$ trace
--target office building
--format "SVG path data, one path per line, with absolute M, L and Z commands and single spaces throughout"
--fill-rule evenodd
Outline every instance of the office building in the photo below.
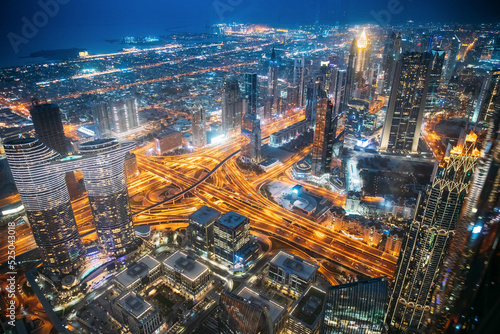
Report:
M 312 161 L 311 172 L 313 176 L 321 177 L 322 175 L 330 172 L 332 155 L 333 153 L 333 147 L 337 126 L 337 119 L 338 115 L 333 115 L 333 105 L 329 99 L 322 99 L 318 102 L 316 114 L 316 123 L 314 133 L 314 138 L 312 152 Z
M 293 82 L 293 86 L 296 87 L 296 92 L 297 98 L 296 103 L 296 107 L 302 107 L 304 103 L 305 80 L 305 58 L 297 58 L 294 59 Z
M 269 334 L 273 333 L 272 322 L 269 314 L 261 305 L 234 294 L 227 292 L 221 295 L 219 305 L 219 333 L 224 334 Z
M 30 109 L 30 113 L 37 139 L 51 149 L 64 156 L 69 152 L 66 145 L 66 139 L 62 122 L 60 109 L 57 105 L 45 103 L 46 104 L 34 104 Z
M 423 115 L 426 102 L 431 70 L 431 55 L 428 53 L 423 53 L 405 52 L 396 66 L 394 83 L 390 95 L 386 118 L 381 139 L 380 150 L 395 153 L 417 153 L 420 136 Z
M 243 161 L 249 163 L 259 163 L 261 159 L 261 136 L 260 119 L 256 113 L 246 113 L 243 119 L 241 131 L 242 136 L 244 137 L 244 141 L 241 148 L 241 153 L 240 155 Z
M 269 262 L 269 266 L 268 279 L 271 284 L 295 294 L 302 294 L 311 283 L 315 282 L 316 276 L 319 266 L 284 251 L 280 250 Z
M 239 291 L 237 295 L 244 298 L 249 303 L 262 307 L 268 315 L 270 321 L 272 325 L 272 329 L 271 333 L 275 334 L 279 334 L 284 327 L 286 319 L 286 308 L 278 303 L 272 300 L 268 297 L 256 291 L 245 286 L 244 288 Z
M 333 111 L 335 115 L 339 114 L 345 111 L 345 108 L 348 101 L 347 98 L 347 74 L 346 70 L 334 69 L 332 72 L 332 82 L 330 91 L 333 104 Z
M 384 277 L 334 286 L 328 289 L 326 298 L 322 334 L 334 334 L 338 333 L 351 334 L 381 334 L 386 332 L 384 320 L 386 311 L 386 305 L 388 297 L 388 282 Z
M 208 267 L 189 256 L 181 251 L 177 251 L 166 259 L 163 263 L 164 267 L 165 276 L 169 285 L 170 285 L 180 292 L 187 298 L 195 300 L 199 300 L 202 293 L 207 291 L 207 289 L 211 282 L 211 273 Z
M 204 147 L 207 143 L 206 120 L 205 110 L 200 106 L 194 108 L 192 119 L 192 128 L 193 142 L 193 146 L 198 147 Z M 182 137 L 181 140 L 182 142 Z
M 126 269 L 117 274 L 114 279 L 116 287 L 120 292 L 131 291 L 140 292 L 146 285 L 150 284 L 161 275 L 161 263 L 147 254 L 140 259 L 128 265 Z
M 92 108 L 96 137 L 100 139 L 114 137 L 124 137 L 136 131 L 140 130 L 140 125 L 137 102 L 135 98 L 126 98 L 118 101 L 112 101 L 95 104 Z
M 310 286 L 298 300 L 291 306 L 284 333 L 287 334 L 316 334 L 320 333 L 321 327 L 323 320 L 323 313 L 326 296 L 326 292 L 312 286 Z
M 269 64 L 268 81 L 268 98 L 271 104 L 271 113 L 277 112 L 277 105 L 279 96 L 278 85 L 278 64 L 274 47 L 273 47 Z
M 444 66 L 446 52 L 442 50 L 432 50 L 431 53 L 432 60 L 431 61 L 431 69 L 429 82 L 429 86 L 426 104 L 425 112 L 434 112 L 439 105 L 439 101 L 437 93 L 441 82 L 443 68 Z
M 162 155 L 170 151 L 177 149 L 183 145 L 183 140 L 181 132 L 176 131 L 171 129 L 168 129 L 154 136 L 154 141 L 155 153 L 158 155 Z M 193 127 L 193 132 L 195 131 Z
M 315 81 L 310 81 L 307 85 L 306 94 L 306 98 L 305 119 L 311 121 L 314 125 L 316 118 L 316 111 L 317 105 L 319 100 L 327 97 L 326 93 L 324 89 L 324 76 L 317 76 Z
M 214 230 L 214 251 L 216 259 L 224 263 L 234 270 L 244 270 L 248 264 L 248 262 L 255 251 L 255 244 L 253 239 L 250 234 L 250 222 L 248 218 L 232 211 L 230 211 L 215 221 Z
M 231 137 L 241 132 L 241 126 L 243 114 L 243 101 L 241 95 L 239 84 L 237 79 L 233 77 L 228 79 L 224 82 L 222 97 L 222 122 L 223 132 L 227 137 Z
M 354 93 L 357 89 L 358 85 L 356 78 L 357 51 L 357 40 L 358 39 L 354 38 L 351 44 L 350 50 L 349 50 L 347 66 L 346 71 L 346 88 L 345 92 L 347 101 L 351 99 Z
M 245 98 L 247 101 L 247 109 L 245 110 L 245 114 L 257 114 L 257 101 L 258 81 L 258 77 L 256 73 L 247 73 L 245 76 Z
M 433 179 L 432 184 L 425 195 L 420 196 L 417 210 L 408 231 L 406 240 L 398 262 L 398 266 L 394 278 L 393 289 L 389 304 L 389 310 L 386 321 L 397 329 L 407 332 L 419 332 L 425 330 L 430 322 L 432 288 L 436 285 L 442 265 L 443 256 L 447 253 L 450 241 L 455 232 L 460 213 L 467 195 L 471 178 L 481 152 L 475 147 L 477 136 L 471 133 L 450 151 L 444 162 L 440 164 Z
M 44 145 L 40 140 L 33 138 L 8 140 L 3 143 L 10 168 L 29 221 L 33 236 L 40 252 L 45 268 L 57 274 L 68 274 L 76 270 L 83 264 L 85 256 L 85 249 L 82 245 L 75 220 L 65 180 L 65 172 L 57 172 L 55 165 L 61 158 L 60 154 Z
M 361 73 L 367 70 L 369 65 L 369 43 L 368 38 L 367 38 L 365 29 L 363 29 L 362 33 L 356 42 L 357 46 L 356 62 L 356 72 Z
M 133 292 L 124 292 L 112 302 L 112 315 L 118 322 L 128 329 L 129 332 L 133 334 L 150 334 L 157 333 L 162 324 L 162 320 L 159 313 L 159 310 L 141 296 Z
M 345 134 L 353 136 L 357 138 L 361 137 L 361 135 L 364 129 L 366 117 L 369 111 L 369 102 L 364 100 L 357 99 L 353 99 L 348 102 L 346 110 Z
M 137 242 L 134 231 L 125 174 L 124 163 L 127 153 L 134 148 L 134 143 L 120 143 L 114 139 L 102 139 L 80 144 L 80 153 L 83 157 L 82 162 L 77 158 L 73 160 L 74 168 L 82 172 L 98 238 L 101 245 L 108 255 L 118 257 L 125 255 L 137 247 Z
M 207 206 L 202 206 L 202 207 L 190 215 L 188 219 L 189 223 L 187 230 L 187 237 L 191 244 L 192 248 L 201 254 L 211 257 L 213 255 L 214 239 L 214 222 L 220 217 L 221 213 L 214 209 Z

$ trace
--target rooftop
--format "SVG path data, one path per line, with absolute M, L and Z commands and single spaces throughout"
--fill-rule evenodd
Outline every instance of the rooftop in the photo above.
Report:
M 316 325 L 321 317 L 321 315 L 326 294 L 325 292 L 315 287 L 310 287 L 294 304 L 290 313 L 290 317 L 300 322 L 307 327 L 312 328 Z
M 200 225 L 203 225 L 216 220 L 216 219 L 220 217 L 221 213 L 218 211 L 214 209 L 207 206 L 203 206 L 189 216 L 189 220 L 195 222 Z
M 123 271 L 118 274 L 114 279 L 126 288 L 130 287 L 133 284 L 137 281 L 147 276 L 149 272 L 155 268 L 160 265 L 160 262 L 148 255 L 131 264 Z
M 141 319 L 146 313 L 153 310 L 153 306 L 147 301 L 138 295 L 133 292 L 125 292 L 122 296 L 118 297 L 118 304 L 125 310 L 132 315 L 137 319 Z
M 318 270 L 319 266 L 303 259 L 299 257 L 293 255 L 282 250 L 281 250 L 271 259 L 270 263 L 277 266 L 281 268 L 290 274 L 295 275 L 300 278 L 306 281 L 311 280 Z
M 241 215 L 235 212 L 231 211 L 230 211 L 224 215 L 220 218 L 219 217 L 218 222 L 219 224 L 231 229 L 235 229 L 247 220 L 247 217 Z
M 167 129 L 156 135 L 155 134 L 155 138 L 160 139 L 179 133 L 179 134 L 181 133 L 177 131 L 172 129 Z
M 265 308 L 268 312 L 273 323 L 276 323 L 285 311 L 285 307 L 275 302 L 253 290 L 245 286 L 238 294 L 238 296 L 242 297 L 254 303 L 255 304 Z
M 164 261 L 164 265 L 172 269 L 177 272 L 179 272 L 185 277 L 192 281 L 196 280 L 202 274 L 209 270 L 208 267 L 193 259 L 181 251 L 177 251 L 169 257 Z

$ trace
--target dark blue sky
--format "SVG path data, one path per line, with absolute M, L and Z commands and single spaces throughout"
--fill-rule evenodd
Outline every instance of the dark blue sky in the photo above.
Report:
M 399 2 L 398 13 L 390 15 L 390 23 L 400 23 L 411 19 L 417 22 L 450 22 L 471 23 L 500 21 L 500 7 L 496 0 L 475 0 L 472 7 L 470 0 L 288 0 L 88 0 L 39 0 L 43 3 L 58 2 L 63 3 L 53 16 L 48 18 L 47 23 L 43 24 L 43 16 L 38 17 L 42 26 L 28 38 L 18 41 L 17 53 L 11 42 L 15 35 L 22 37 L 23 17 L 33 22 L 33 16 L 42 9 L 38 0 L 0 0 L 0 66 L 14 62 L 16 58 L 41 49 L 51 49 L 77 47 L 92 49 L 102 47 L 95 44 L 106 39 L 117 39 L 127 35 L 163 34 L 165 29 L 180 31 L 204 31 L 207 24 L 234 21 L 246 23 L 265 23 L 275 25 L 305 24 L 317 21 L 324 23 L 377 23 L 372 13 L 382 11 Z

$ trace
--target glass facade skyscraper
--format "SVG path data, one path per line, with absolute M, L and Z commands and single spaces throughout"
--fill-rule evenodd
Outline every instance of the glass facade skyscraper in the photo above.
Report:
M 230 293 L 225 293 L 220 296 L 219 313 L 219 333 L 224 334 L 272 334 L 272 322 L 267 312 L 263 307 L 244 298 Z
M 423 116 L 427 97 L 431 68 L 431 55 L 428 53 L 421 53 L 407 52 L 402 55 L 401 60 L 397 62 L 394 80 L 388 105 L 386 118 L 381 139 L 380 150 L 395 153 L 417 153 Z
M 376 334 L 385 332 L 385 325 L 384 321 L 388 296 L 388 283 L 386 279 L 382 277 L 358 282 L 334 286 L 330 288 L 327 292 L 324 314 L 324 321 L 321 334 Z
M 316 122 L 314 134 L 314 138 L 312 152 L 312 158 L 311 173 L 315 176 L 319 177 L 326 173 L 329 173 L 331 168 L 331 163 L 333 152 L 333 146 L 336 133 L 337 123 L 337 115 L 333 115 L 333 105 L 330 100 L 325 98 L 318 101 L 316 116 Z
M 240 133 L 241 126 L 243 114 L 243 102 L 239 85 L 237 78 L 228 78 L 224 83 L 222 97 L 222 125 L 224 134 L 229 137 Z

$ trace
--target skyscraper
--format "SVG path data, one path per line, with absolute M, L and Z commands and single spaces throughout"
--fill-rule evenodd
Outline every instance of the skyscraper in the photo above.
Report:
M 483 100 L 479 101 L 478 112 L 477 118 L 475 118 L 476 122 L 487 125 L 491 122 L 493 114 L 495 110 L 500 109 L 500 69 L 498 69 L 488 73 L 486 78 L 484 96 L 482 96 Z
M 305 79 L 305 59 L 303 58 L 295 58 L 294 61 L 293 84 L 293 85 L 297 86 L 297 103 L 298 103 L 297 107 L 299 107 L 303 106 L 304 102 Z
M 96 137 L 101 139 L 116 136 L 118 137 L 125 136 L 131 132 L 138 129 L 140 125 L 137 103 L 135 98 L 130 97 L 121 100 L 108 102 L 97 104 L 92 107 L 94 122 L 96 129 Z
M 370 334 L 385 333 L 385 327 L 384 319 L 386 311 L 386 305 L 388 297 L 388 284 L 386 279 L 382 277 L 368 280 L 334 286 L 328 289 L 326 298 L 323 327 L 321 333 L 324 334 L 334 334 L 338 333 L 349 334 Z
M 346 115 L 345 130 L 345 134 L 354 136 L 355 137 L 360 137 L 364 127 L 364 123 L 367 115 L 369 111 L 369 102 L 364 100 L 356 99 L 352 99 L 347 105 Z
M 196 147 L 204 147 L 207 143 L 206 127 L 205 118 L 206 117 L 204 109 L 200 106 L 195 106 L 193 113 L 192 119 L 192 123 L 193 145 Z
M 257 87 L 258 81 L 257 74 L 255 73 L 247 73 L 245 76 L 245 97 L 247 101 L 247 110 L 244 112 L 247 113 L 256 114 L 257 110 L 257 95 L 258 85 Z
M 49 148 L 39 140 L 34 138 L 7 140 L 4 145 L 8 161 L 31 227 L 35 241 L 40 251 L 45 268 L 57 274 L 69 274 L 83 264 L 85 254 L 85 250 L 82 245 L 74 217 L 69 195 L 65 181 L 65 171 L 59 171 L 56 164 L 62 157 L 54 150 Z
M 346 83 L 347 78 L 347 74 L 346 70 L 334 69 L 332 76 L 332 86 L 331 91 L 332 95 L 332 99 L 334 107 L 334 113 L 339 114 L 344 111 L 347 103 L 347 94 L 346 89 L 347 81 Z
M 260 120 L 257 114 L 253 113 L 246 113 L 243 119 L 241 133 L 244 138 L 244 142 L 241 148 L 241 157 L 246 163 L 252 162 L 256 163 L 260 162 L 261 156 L 261 135 Z
M 30 109 L 30 113 L 37 138 L 45 145 L 62 155 L 66 155 L 68 153 L 66 145 L 66 139 L 64 134 L 64 130 L 61 118 L 61 113 L 58 105 L 45 103 L 46 104 L 34 104 Z
M 239 84 L 237 79 L 234 77 L 226 80 L 224 83 L 222 98 L 222 121 L 223 131 L 226 136 L 230 137 L 236 134 L 239 134 L 240 132 L 243 114 L 243 103 L 240 90 Z
M 357 88 L 356 75 L 357 53 L 357 40 L 358 39 L 354 38 L 349 51 L 347 67 L 346 72 L 346 97 L 347 101 L 351 99 L 353 93 Z
M 365 29 L 363 29 L 362 33 L 358 39 L 357 40 L 356 44 L 357 48 L 356 67 L 356 72 L 363 72 L 368 69 L 369 59 L 369 44 Z
M 460 50 L 461 42 L 455 34 L 451 39 L 451 43 L 449 51 L 448 51 L 444 66 L 442 82 L 448 84 L 454 72 L 457 61 L 458 55 Z
M 273 334 L 273 329 L 272 322 L 266 309 L 259 304 L 228 292 L 226 292 L 220 296 L 219 311 L 219 333 L 224 334 Z
M 402 55 L 401 60 L 397 63 L 394 82 L 392 88 L 388 106 L 386 119 L 383 130 L 381 141 L 380 150 L 389 152 L 402 153 L 417 152 L 421 129 L 423 114 L 427 97 L 431 68 L 431 55 L 428 53 L 421 53 L 407 52 Z
M 88 156 L 90 161 L 84 162 L 83 168 L 74 167 L 82 172 L 98 238 L 101 246 L 109 256 L 119 257 L 125 255 L 134 249 L 137 245 L 129 201 L 124 164 L 127 153 L 135 147 L 134 143 L 120 143 L 114 139 L 102 139 L 80 144 L 80 152 L 84 157 Z
M 389 90 L 390 86 L 390 77 L 392 70 L 392 68 L 395 63 L 395 54 L 394 45 L 396 38 L 396 34 L 392 31 L 388 36 L 384 46 L 382 62 L 383 69 L 384 75 L 384 90 Z
M 311 172 L 314 176 L 321 177 L 322 175 L 330 172 L 332 155 L 333 155 L 333 145 L 335 137 L 337 125 L 337 115 L 333 115 L 333 105 L 329 99 L 325 98 L 318 101 L 316 117 L 316 124 L 314 134 L 312 153 L 312 159 Z
M 270 61 L 269 65 L 268 80 L 268 97 L 271 102 L 271 112 L 277 112 L 277 101 L 279 96 L 278 91 L 278 63 L 277 61 L 274 47 L 273 47 Z
M 314 81 L 311 80 L 307 85 L 306 94 L 306 104 L 305 115 L 306 119 L 312 121 L 313 127 L 316 117 L 316 108 L 318 100 L 322 98 L 327 98 L 326 93 L 324 89 L 324 80 L 323 76 L 317 76 L 316 80 Z
M 468 192 L 470 182 L 480 153 L 475 146 L 477 137 L 474 133 L 471 133 L 454 148 L 439 166 L 426 194 L 420 196 L 417 210 L 407 233 L 407 237 L 402 251 L 400 255 L 393 283 L 393 289 L 389 304 L 389 311 L 387 317 L 387 322 L 398 329 L 408 332 L 419 332 L 425 330 L 430 322 L 430 318 L 432 290 L 437 283 L 444 256 L 447 253 L 450 241 L 454 234 L 461 210 Z
M 438 98 L 437 94 L 441 81 L 446 52 L 441 50 L 432 50 L 431 53 L 432 57 L 431 64 L 431 69 L 427 99 L 426 103 L 425 112 L 434 112 L 438 104 Z

